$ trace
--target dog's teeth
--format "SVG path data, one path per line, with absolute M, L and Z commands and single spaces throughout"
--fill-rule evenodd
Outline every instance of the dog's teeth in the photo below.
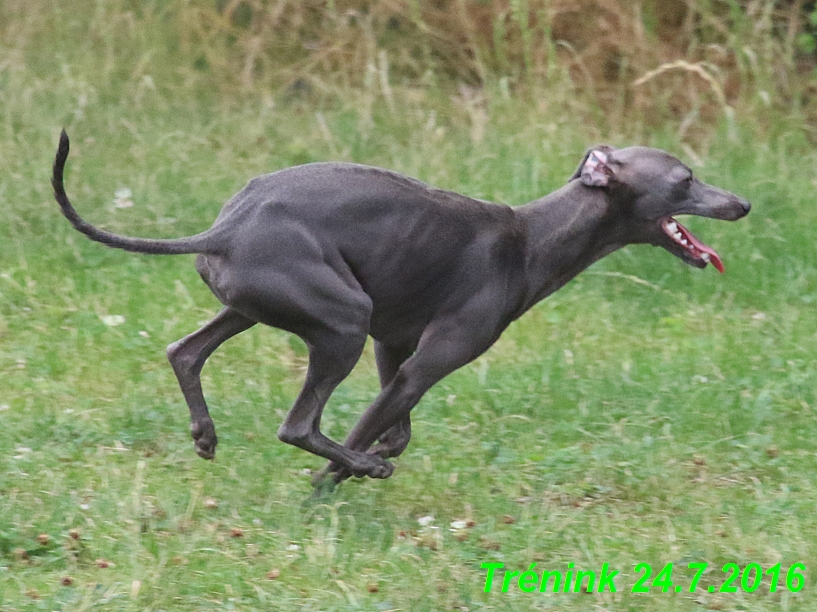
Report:
M 672 222 L 666 226 L 669 233 L 674 235 L 676 233 L 677 229 L 677 224 L 674 222 Z
M 702 253 L 701 255 L 701 259 L 702 259 L 709 264 L 711 259 L 709 254 L 707 253 Z
M 688 241 L 684 238 L 683 237 L 680 241 L 682 245 L 687 246 L 689 245 Z

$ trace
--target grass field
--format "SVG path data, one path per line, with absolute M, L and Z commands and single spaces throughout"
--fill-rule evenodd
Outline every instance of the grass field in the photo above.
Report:
M 114 30 L 71 49 L 78 24 L 68 19 L 37 45 L 0 47 L 0 539 L 0 610 L 558 610 L 563 611 L 814 610 L 817 555 L 817 351 L 817 258 L 814 245 L 817 158 L 797 117 L 736 116 L 736 129 L 724 125 L 698 148 L 698 176 L 753 201 L 752 214 L 735 224 L 695 218 L 688 225 L 723 256 L 727 274 L 686 267 L 663 250 L 631 246 L 603 260 L 516 322 L 487 354 L 433 387 L 413 414 L 413 440 L 387 481 L 351 480 L 324 498 L 312 499 L 309 473 L 323 461 L 279 442 L 274 434 L 300 387 L 306 364 L 303 344 L 281 331 L 257 327 L 228 342 L 208 361 L 203 379 L 221 443 L 215 463 L 198 459 L 189 438 L 187 410 L 163 349 L 210 318 L 220 306 L 195 273 L 191 257 L 147 257 L 109 250 L 80 236 L 61 217 L 50 193 L 50 166 L 61 126 L 73 137 L 65 185 L 80 213 L 99 225 L 130 235 L 175 237 L 207 228 L 224 201 L 254 175 L 309 161 L 339 159 L 385 166 L 473 196 L 519 205 L 564 184 L 587 145 L 600 139 L 665 147 L 691 163 L 690 148 L 672 131 L 611 130 L 493 91 L 477 109 L 436 90 L 350 90 L 334 96 L 248 93 L 225 99 L 182 71 L 116 53 Z M 516 585 L 484 593 L 487 562 L 515 570 L 617 569 L 616 593 L 524 593 Z M 370 346 L 362 361 L 334 395 L 323 419 L 326 434 L 340 440 L 379 388 Z M 648 563 L 654 575 L 671 561 L 674 584 L 690 584 L 689 562 L 709 564 L 695 592 L 631 593 L 638 563 Z M 768 576 L 755 592 L 708 592 L 726 582 L 726 564 L 782 566 L 780 584 L 772 594 Z M 796 594 L 785 587 L 784 572 L 795 563 L 805 563 L 805 586 Z M 133 207 L 116 207 L 116 191 L 129 188 Z

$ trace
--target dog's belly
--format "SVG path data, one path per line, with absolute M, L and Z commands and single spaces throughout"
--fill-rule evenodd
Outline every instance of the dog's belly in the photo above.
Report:
M 379 282 L 361 283 L 372 304 L 369 333 L 373 338 L 389 346 L 416 346 L 422 334 L 430 322 L 443 311 L 456 310 L 461 304 L 469 299 L 469 292 L 461 290 L 468 285 L 462 282 L 453 268 L 442 273 L 429 273 L 422 275 L 405 274 L 388 277 L 389 282 Z
M 372 314 L 369 335 L 376 340 L 388 346 L 416 348 L 420 338 L 430 319 L 430 315 L 425 313 L 401 313 L 375 310 Z

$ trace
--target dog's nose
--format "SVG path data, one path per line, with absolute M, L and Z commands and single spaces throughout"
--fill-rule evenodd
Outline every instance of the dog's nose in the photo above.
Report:
M 748 200 L 742 199 L 740 199 L 739 202 L 742 207 L 744 211 L 744 214 L 748 214 L 751 208 L 751 204 Z

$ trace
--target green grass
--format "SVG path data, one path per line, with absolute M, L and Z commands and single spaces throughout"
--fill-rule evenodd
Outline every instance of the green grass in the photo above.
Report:
M 253 92 L 229 100 L 173 80 L 173 70 L 156 65 L 155 90 L 125 75 L 128 58 L 96 74 L 91 59 L 67 46 L 56 61 L 47 41 L 10 59 L 0 71 L 0 495 L 0 610 L 269 610 L 744 610 L 813 610 L 817 531 L 817 397 L 817 264 L 813 239 L 816 160 L 795 120 L 778 118 L 774 135 L 762 140 L 746 116 L 732 139 L 725 128 L 711 137 L 699 176 L 751 199 L 754 211 L 738 224 L 692 219 L 688 225 L 723 256 L 727 274 L 690 269 L 662 250 L 632 246 L 605 259 L 512 325 L 490 352 L 432 388 L 413 414 L 413 440 L 387 481 L 354 480 L 314 501 L 307 471 L 321 468 L 322 460 L 279 442 L 274 433 L 300 388 L 305 366 L 304 347 L 283 332 L 256 327 L 219 348 L 204 370 L 204 384 L 221 442 L 214 464 L 196 458 L 189 436 L 187 410 L 163 350 L 216 313 L 219 305 L 196 275 L 190 257 L 146 257 L 110 250 L 83 238 L 60 216 L 48 183 L 59 128 L 66 125 L 74 143 L 66 174 L 68 193 L 87 219 L 128 235 L 180 236 L 206 229 L 224 201 L 254 175 L 310 160 L 343 159 L 385 166 L 470 195 L 519 204 L 559 187 L 573 170 L 586 144 L 600 139 L 660 145 L 690 160 L 672 133 L 615 133 L 581 125 L 578 118 L 487 92 L 485 136 L 477 138 L 472 114 L 437 91 L 396 90 L 394 111 L 369 89 L 304 100 Z M 515 570 L 611 567 L 620 570 L 615 594 L 483 592 L 486 561 Z M 325 432 L 340 440 L 378 391 L 371 347 L 334 395 L 324 417 Z M 807 564 L 805 589 L 770 593 L 767 580 L 754 594 L 705 592 L 724 581 L 723 564 Z M 635 563 L 673 564 L 675 582 L 688 584 L 690 561 L 710 564 L 697 593 L 631 594 Z M 133 208 L 113 208 L 114 193 L 123 185 L 133 190 Z M 448 525 L 466 518 L 474 526 L 453 534 Z M 111 314 L 125 318 L 118 326 L 105 325 Z

